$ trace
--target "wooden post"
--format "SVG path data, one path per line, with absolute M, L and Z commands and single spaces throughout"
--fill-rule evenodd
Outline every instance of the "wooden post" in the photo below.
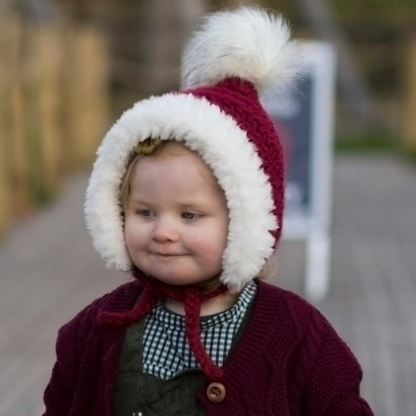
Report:
M 9 127 L 7 117 L 6 115 L 8 99 L 7 85 L 6 46 L 7 48 L 6 41 L 7 36 L 5 28 L 6 17 L 2 16 L 0 19 L 0 240 L 10 226 L 11 218 L 11 190 L 9 184 L 8 153 L 6 142 L 9 132 Z
M 68 48 L 65 81 L 67 112 L 66 127 L 68 133 L 66 147 L 71 159 L 69 163 L 73 166 L 89 166 L 94 159 L 97 148 L 108 126 L 109 116 L 109 101 L 108 90 L 109 68 L 109 59 L 106 40 L 103 34 L 96 28 L 88 26 L 74 28 L 70 33 L 68 41 Z
M 25 109 L 23 71 L 24 67 L 23 62 L 23 39 L 24 29 L 22 21 L 16 17 L 12 16 L 8 20 L 6 27 L 7 35 L 6 41 L 9 47 L 7 63 L 9 62 L 7 78 L 10 86 L 10 103 L 11 103 L 9 144 L 11 169 L 11 181 L 13 200 L 13 211 L 16 216 L 26 215 L 32 211 L 32 203 L 29 188 L 29 170 L 25 137 L 26 115 Z
M 40 186 L 45 194 L 44 197 L 48 198 L 56 192 L 59 184 L 60 173 L 60 142 L 62 139 L 61 118 L 60 63 L 61 56 L 60 33 L 58 26 L 49 25 L 47 26 L 39 26 L 35 28 L 33 39 L 34 41 L 34 63 L 35 75 L 34 80 L 36 88 L 35 103 L 37 110 L 36 128 L 38 136 L 37 146 L 39 146 L 40 166 Z
M 404 125 L 404 142 L 403 144 L 406 150 L 416 154 L 416 38 L 410 44 L 406 52 L 407 68 L 405 91 Z

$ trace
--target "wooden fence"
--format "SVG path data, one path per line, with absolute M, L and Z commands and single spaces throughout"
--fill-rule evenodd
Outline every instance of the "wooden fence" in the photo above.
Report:
M 416 156 L 416 39 L 414 39 L 406 50 L 406 64 L 405 89 L 404 123 L 404 129 L 403 133 L 405 150 L 410 152 Z
M 0 16 L 0 238 L 16 218 L 30 214 L 44 201 L 50 199 L 58 191 L 63 175 L 81 167 L 88 167 L 92 162 L 97 146 L 109 124 L 109 94 L 108 90 L 109 60 L 106 38 L 98 29 L 91 26 L 76 27 L 56 21 L 41 25 L 29 24 L 16 15 Z

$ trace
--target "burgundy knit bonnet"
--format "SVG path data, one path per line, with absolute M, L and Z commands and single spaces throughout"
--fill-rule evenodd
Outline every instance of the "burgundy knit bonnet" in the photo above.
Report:
M 269 13 L 259 8 L 241 7 L 233 11 L 219 12 L 206 16 L 199 30 L 194 33 L 183 55 L 182 68 L 182 87 L 180 91 L 152 97 L 137 103 L 122 115 L 105 137 L 98 151 L 86 195 L 85 217 L 95 247 L 108 264 L 119 270 L 132 271 L 132 265 L 124 240 L 122 209 L 119 202 L 121 181 L 134 148 L 140 142 L 150 138 L 165 140 L 180 140 L 187 147 L 196 152 L 211 169 L 225 195 L 229 212 L 229 230 L 227 244 L 223 254 L 222 286 L 211 293 L 201 293 L 194 287 L 177 287 L 163 284 L 136 271 L 134 275 L 145 287 L 139 304 L 133 310 L 123 314 L 104 312 L 97 318 L 101 325 L 125 326 L 140 319 L 150 311 L 158 299 L 168 297 L 184 301 L 186 330 L 190 346 L 205 374 L 212 380 L 221 379 L 222 371 L 213 364 L 202 345 L 199 334 L 199 315 L 201 302 L 228 289 L 240 290 L 259 274 L 280 239 L 284 204 L 284 169 L 282 148 L 272 123 L 261 104 L 259 94 L 268 91 L 284 90 L 292 85 L 299 75 L 301 69 L 299 44 L 290 40 L 290 30 L 280 15 Z

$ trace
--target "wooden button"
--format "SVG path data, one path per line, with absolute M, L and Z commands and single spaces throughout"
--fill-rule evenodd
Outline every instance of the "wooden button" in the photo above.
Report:
M 223 401 L 225 397 L 226 393 L 226 390 L 223 384 L 217 382 L 213 382 L 208 386 L 207 391 L 207 396 L 210 401 L 215 403 L 219 403 Z

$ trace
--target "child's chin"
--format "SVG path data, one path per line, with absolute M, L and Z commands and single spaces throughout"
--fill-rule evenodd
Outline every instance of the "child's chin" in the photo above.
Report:
M 204 278 L 198 279 L 194 277 L 183 275 L 184 274 L 178 275 L 173 274 L 175 273 L 171 273 L 169 274 L 159 274 L 153 275 L 154 278 L 164 283 L 172 285 L 181 286 L 190 285 L 198 283 L 200 283 L 205 280 Z
M 186 279 L 180 278 L 176 279 L 172 278 L 165 279 L 161 278 L 163 279 L 157 279 L 163 282 L 171 285 L 180 286 L 192 285 L 193 284 L 200 283 L 200 281 L 193 279 Z

